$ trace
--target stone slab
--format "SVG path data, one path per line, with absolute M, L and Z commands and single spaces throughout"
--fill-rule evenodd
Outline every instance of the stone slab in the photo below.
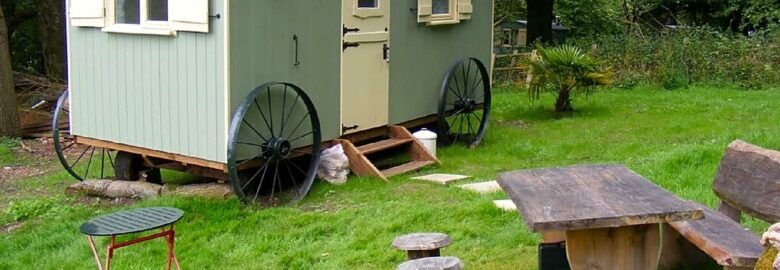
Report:
M 432 174 L 430 175 L 421 176 L 412 178 L 410 179 L 428 181 L 440 184 L 447 185 L 460 180 L 466 179 L 472 176 L 461 175 L 449 174 Z
M 513 201 L 509 199 L 505 199 L 507 200 L 495 200 L 494 203 L 496 206 L 497 207 L 505 211 L 511 212 L 513 211 L 517 211 L 517 208 Z
M 463 189 L 473 191 L 478 193 L 485 194 L 494 193 L 503 191 L 497 181 L 490 181 L 484 182 L 475 183 L 460 185 L 459 187 Z

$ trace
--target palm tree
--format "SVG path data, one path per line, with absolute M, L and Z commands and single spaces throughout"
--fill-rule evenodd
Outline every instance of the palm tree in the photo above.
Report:
M 573 111 L 572 102 L 573 95 L 578 93 L 591 94 L 597 87 L 611 84 L 611 71 L 604 67 L 604 63 L 585 54 L 579 48 L 568 45 L 563 45 L 559 47 L 547 48 L 537 46 L 537 54 L 523 60 L 521 64 L 526 72 L 532 77 L 528 90 L 529 98 L 533 100 L 538 100 L 542 91 L 558 92 L 555 106 L 555 112 L 564 112 Z

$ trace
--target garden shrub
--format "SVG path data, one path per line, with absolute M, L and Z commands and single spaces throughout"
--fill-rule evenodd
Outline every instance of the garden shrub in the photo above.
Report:
M 724 33 L 708 28 L 683 28 L 673 30 L 669 29 L 653 33 L 637 34 L 625 34 L 578 39 L 572 42 L 582 47 L 591 47 L 594 43 L 596 49 L 592 52 L 597 57 L 605 60 L 615 71 L 614 86 L 629 88 L 641 84 L 649 84 L 661 86 L 667 89 L 686 87 L 690 84 L 704 84 L 729 86 L 733 85 L 749 89 L 763 88 L 780 85 L 780 72 L 777 68 L 780 64 L 780 29 L 768 30 L 748 36 L 734 33 Z

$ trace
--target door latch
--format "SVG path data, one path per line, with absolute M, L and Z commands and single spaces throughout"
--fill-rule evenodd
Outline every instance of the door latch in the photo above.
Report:
M 390 57 L 389 52 L 390 54 L 390 48 L 387 44 L 383 44 L 383 59 L 388 62 L 390 61 Z
M 358 32 L 361 30 L 358 28 L 349 28 L 345 26 L 347 25 L 343 25 L 343 30 L 342 34 L 345 35 L 351 32 Z
M 357 130 L 359 127 L 359 125 L 356 125 L 348 127 L 342 124 L 342 134 L 346 133 L 348 131 L 353 130 Z

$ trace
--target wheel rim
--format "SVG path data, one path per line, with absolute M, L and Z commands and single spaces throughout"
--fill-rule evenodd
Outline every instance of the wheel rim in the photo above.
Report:
M 481 144 L 489 121 L 491 101 L 491 85 L 489 76 L 483 63 L 474 57 L 456 62 L 448 71 L 442 84 L 439 101 L 437 130 L 442 144 L 463 143 L 475 147 Z
M 99 179 L 109 179 L 114 177 L 114 163 L 116 151 L 109 149 L 91 146 L 77 143 L 71 134 L 69 122 L 70 115 L 68 98 L 69 92 L 67 89 L 59 98 L 56 105 L 52 121 L 53 143 L 56 154 L 60 162 L 68 173 L 76 179 L 80 181 L 96 177 Z
M 244 202 L 254 204 L 276 205 L 297 202 L 307 194 L 313 183 L 319 162 L 321 142 L 320 122 L 315 107 L 306 93 L 295 84 L 272 82 L 260 86 L 248 94 L 234 113 L 231 123 L 228 144 L 228 163 L 229 177 L 235 192 Z

